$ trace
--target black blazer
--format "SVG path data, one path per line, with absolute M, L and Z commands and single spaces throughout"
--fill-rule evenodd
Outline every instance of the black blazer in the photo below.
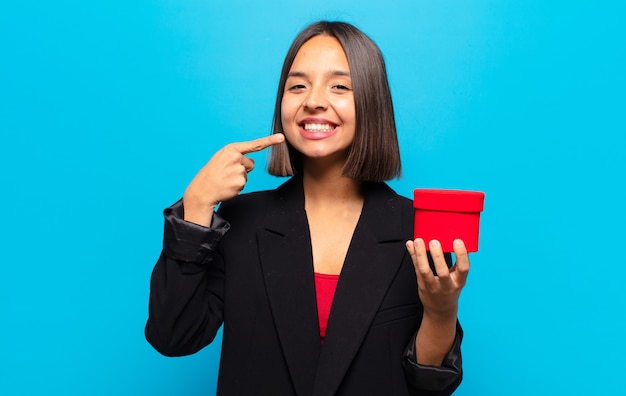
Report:
M 422 306 L 418 298 L 416 276 L 404 243 L 413 235 L 413 208 L 410 200 L 399 196 L 385 184 L 367 184 L 365 191 L 365 202 L 339 280 L 330 315 L 324 345 L 320 341 L 313 272 L 312 253 L 301 178 L 296 176 L 275 190 L 241 195 L 222 204 L 210 228 L 184 222 L 181 202 L 167 209 L 163 250 L 153 272 L 146 337 L 157 350 L 168 357 L 194 353 L 211 342 L 223 323 L 223 341 L 217 394 L 226 395 L 450 395 L 462 378 L 460 348 L 462 333 L 459 327 L 455 344 L 440 368 L 414 364 L 414 340 L 422 315 Z

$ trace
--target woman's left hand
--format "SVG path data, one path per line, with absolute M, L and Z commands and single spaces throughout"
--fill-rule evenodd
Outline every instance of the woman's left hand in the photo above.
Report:
M 437 275 L 431 270 L 424 242 L 420 237 L 412 241 L 408 241 L 406 245 L 413 262 L 418 282 L 418 292 L 424 308 L 424 315 L 434 319 L 445 319 L 456 318 L 458 310 L 458 302 L 461 291 L 466 283 L 470 265 L 468 254 L 462 240 L 456 239 L 453 244 L 456 261 L 454 267 L 448 268 L 441 245 L 436 239 L 429 242 L 429 248 Z

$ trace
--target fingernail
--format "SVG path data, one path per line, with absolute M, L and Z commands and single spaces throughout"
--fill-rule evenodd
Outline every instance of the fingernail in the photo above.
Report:
M 461 248 L 465 246 L 464 245 L 463 241 L 459 239 L 455 239 L 453 242 L 453 247 L 457 248 Z
M 436 249 L 440 247 L 440 244 L 438 240 L 431 240 L 430 243 L 430 248 L 432 249 Z

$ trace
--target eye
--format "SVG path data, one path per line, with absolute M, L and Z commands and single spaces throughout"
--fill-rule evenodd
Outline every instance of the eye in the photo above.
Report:
M 302 84 L 296 84 L 288 88 L 290 90 L 298 90 L 305 89 L 305 86 Z
M 333 89 L 341 91 L 351 91 L 351 88 L 345 85 L 341 84 L 338 84 L 333 86 Z

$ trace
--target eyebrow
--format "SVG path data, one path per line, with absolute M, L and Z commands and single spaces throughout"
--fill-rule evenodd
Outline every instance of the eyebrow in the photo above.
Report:
M 350 77 L 350 73 L 346 71 L 340 70 L 334 70 L 329 73 L 329 74 L 333 76 L 341 76 Z M 306 77 L 306 73 L 299 71 L 293 71 L 288 73 L 287 77 Z

